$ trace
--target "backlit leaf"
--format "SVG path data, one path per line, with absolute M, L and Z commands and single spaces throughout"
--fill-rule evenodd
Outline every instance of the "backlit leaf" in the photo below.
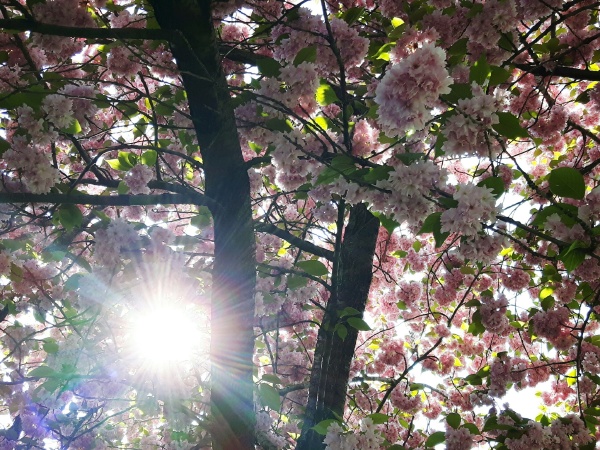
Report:
M 576 199 L 583 199 L 585 192 L 585 183 L 583 175 L 576 169 L 568 167 L 560 167 L 551 171 L 548 177 L 549 188 L 552 193 L 560 197 L 564 197 Z
M 349 325 L 354 328 L 360 331 L 367 331 L 371 330 L 371 328 L 363 319 L 356 317 L 349 317 L 347 320 Z
M 311 275 L 318 276 L 322 276 L 327 274 L 328 270 L 326 266 L 321 262 L 317 260 L 307 260 L 305 261 L 299 261 L 297 264 L 298 267 L 307 273 Z
M 514 140 L 520 138 L 524 138 L 529 136 L 527 130 L 522 127 L 518 118 L 511 113 L 507 112 L 498 112 L 497 115 L 499 119 L 499 123 L 493 125 L 493 129 L 501 135 Z

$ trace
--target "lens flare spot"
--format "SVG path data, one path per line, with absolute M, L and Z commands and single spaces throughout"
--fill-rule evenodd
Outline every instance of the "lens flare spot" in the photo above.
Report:
M 137 319 L 134 324 L 132 339 L 133 337 L 134 352 L 147 363 L 159 365 L 190 360 L 194 358 L 198 345 L 202 338 L 198 325 L 190 316 L 189 312 L 167 307 L 163 307 L 141 315 Z

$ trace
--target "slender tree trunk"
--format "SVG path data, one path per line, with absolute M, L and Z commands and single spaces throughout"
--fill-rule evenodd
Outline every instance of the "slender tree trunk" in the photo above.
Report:
M 296 450 L 316 450 L 324 448 L 323 436 L 311 429 L 322 420 L 342 418 L 344 410 L 349 373 L 357 338 L 358 330 L 343 322 L 348 318 L 340 318 L 338 313 L 348 306 L 359 310 L 361 319 L 366 306 L 372 278 L 373 260 L 380 221 L 369 212 L 363 203 L 352 208 L 347 226 L 346 226 L 340 252 L 337 273 L 332 274 L 332 294 L 327 306 L 326 313 L 319 331 L 310 382 L 308 403 L 301 435 Z M 337 324 L 343 324 L 346 328 L 347 334 L 343 340 L 335 329 Z
M 203 160 L 206 194 L 220 206 L 212 208 L 215 234 L 215 254 L 212 283 L 211 342 L 211 430 L 214 450 L 237 450 L 254 449 L 253 370 L 252 358 L 254 341 L 253 327 L 254 307 L 255 263 L 254 235 L 251 213 L 249 180 L 244 164 L 226 80 L 222 72 L 219 54 L 211 17 L 210 0 L 150 0 L 161 28 L 172 32 L 172 51 L 182 76 Z

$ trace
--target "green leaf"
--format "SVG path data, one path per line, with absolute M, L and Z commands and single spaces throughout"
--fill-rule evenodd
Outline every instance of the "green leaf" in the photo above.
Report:
M 429 436 L 425 443 L 426 448 L 427 447 L 434 447 L 439 444 L 443 443 L 445 440 L 445 433 L 441 431 L 438 431 Z
M 441 233 L 441 218 L 442 212 L 437 212 L 429 215 L 425 220 L 418 234 L 433 233 L 436 247 L 440 247 L 444 243 L 445 239 L 449 236 L 449 233 Z
M 42 365 L 30 371 L 27 375 L 29 377 L 42 378 L 55 377 L 59 376 L 57 372 L 53 369 L 47 366 L 43 365 Z
M 44 99 L 49 92 L 43 86 L 32 86 L 27 88 L 27 91 L 21 91 L 14 93 L 10 93 L 6 96 L 0 95 L 0 109 L 5 109 L 10 110 L 25 104 L 36 110 L 40 107 Z
M 469 384 L 474 386 L 478 386 L 483 384 L 483 379 L 479 376 L 475 374 L 470 374 L 464 378 L 465 382 Z
M 560 167 L 551 171 L 548 177 L 549 188 L 552 193 L 560 197 L 564 197 L 576 199 L 583 199 L 585 192 L 585 183 L 583 175 L 576 169 L 568 167 Z
M 548 217 L 553 214 L 558 214 L 564 224 L 570 227 L 576 223 L 575 219 L 578 215 L 578 208 L 574 205 L 563 203 L 558 203 L 555 205 L 551 205 L 538 212 L 531 224 L 542 228 L 543 227 Z
M 58 216 L 60 224 L 68 231 L 70 231 L 74 228 L 82 225 L 83 215 L 77 206 L 72 204 L 62 204 L 58 209 Z
M 129 170 L 131 169 L 137 164 L 138 158 L 134 153 L 122 151 L 119 151 L 118 156 L 118 160 L 120 163 L 122 167 L 128 168 L 124 170 Z
M 80 123 L 75 119 L 74 118 L 70 125 L 66 127 L 61 129 L 61 131 L 67 134 L 70 134 L 74 135 L 80 133 L 81 133 L 82 129 Z
M 276 59 L 265 57 L 261 57 L 263 58 L 258 59 L 256 64 L 259 71 L 262 75 L 269 77 L 277 77 L 280 75 L 281 67 L 280 63 L 275 60 Z
M 338 313 L 338 316 L 341 318 L 348 316 L 360 315 L 361 313 L 356 308 L 350 307 L 346 307 Z
M 389 177 L 389 173 L 395 169 L 393 167 L 385 166 L 378 166 L 369 170 L 362 178 L 365 182 L 370 184 L 374 184 L 378 181 L 387 179 Z
M 79 287 L 79 283 L 81 279 L 84 275 L 81 273 L 76 273 L 72 275 L 71 275 L 64 284 L 64 288 L 66 291 L 70 291 L 75 290 Z
M 149 150 L 144 152 L 141 156 L 141 162 L 145 165 L 152 167 L 154 167 L 156 163 L 157 159 L 157 152 L 154 150 Z
M 0 138 L 0 156 L 2 156 L 7 150 L 11 148 L 11 144 L 5 139 L 1 137 Z
M 466 55 L 467 51 L 468 38 L 462 38 L 454 43 L 448 50 L 448 54 L 453 55 Z
M 343 341 L 344 341 L 347 336 L 348 332 L 348 331 L 345 325 L 341 324 L 337 324 L 335 328 L 337 334 L 339 338 Z
M 575 102 L 586 104 L 591 100 L 590 96 L 590 92 L 593 90 L 586 90 L 578 95 L 575 99 Z
M 120 195 L 125 195 L 129 193 L 129 188 L 125 182 L 124 181 L 120 181 L 117 187 L 117 193 Z
M 283 384 L 281 380 L 277 375 L 273 374 L 265 374 L 262 376 L 262 380 L 269 383 L 276 384 Z
M 373 413 L 366 416 L 371 419 L 374 424 L 383 424 L 388 422 L 390 417 L 386 414 L 380 413 Z
M 443 100 L 456 104 L 460 99 L 467 99 L 472 98 L 472 89 L 470 84 L 463 83 L 465 84 L 459 83 L 451 85 L 451 92 L 445 95 L 441 95 Z
M 504 183 L 501 177 L 488 177 L 478 183 L 477 182 L 477 186 L 484 187 L 491 189 L 494 196 L 498 199 L 504 192 Z
M 471 320 L 471 323 L 468 328 L 468 333 L 472 334 L 475 336 L 482 334 L 485 332 L 485 328 L 482 323 L 481 318 L 481 314 L 479 310 L 478 310 L 473 313 Z
M 346 22 L 350 25 L 360 18 L 360 17 L 366 8 L 360 7 L 351 7 L 342 14 L 340 18 Z
M 328 274 L 328 270 L 326 266 L 321 262 L 317 260 L 308 260 L 304 261 L 299 261 L 296 265 L 304 271 L 309 274 L 315 276 L 322 276 Z
M 273 118 L 265 121 L 265 127 L 271 131 L 288 132 L 292 131 L 292 127 L 289 121 L 283 119 Z
M 278 391 L 272 385 L 264 383 L 259 384 L 259 394 L 261 401 L 263 405 L 268 407 L 273 410 L 279 411 L 281 404 L 280 396 Z
M 59 346 L 55 340 L 51 338 L 48 338 L 44 340 L 43 349 L 46 353 L 51 354 L 57 353 L 59 349 Z
M 352 158 L 346 155 L 338 155 L 332 159 L 330 166 L 325 168 L 319 175 L 315 183 L 317 185 L 330 183 L 342 175 L 348 176 L 357 170 L 357 169 Z
M 372 212 L 373 215 L 378 218 L 382 226 L 391 234 L 392 234 L 395 229 L 400 226 L 399 222 L 381 213 L 377 212 Z
M 348 324 L 352 327 L 360 331 L 367 331 L 371 330 L 371 328 L 363 319 L 356 317 L 349 317 L 347 320 Z
M 474 82 L 480 85 L 483 85 L 491 71 L 490 65 L 488 64 L 487 59 L 484 53 L 472 66 L 470 70 L 470 82 Z
M 399 154 L 395 154 L 395 157 L 405 164 L 407 166 L 408 166 L 414 163 L 414 162 L 424 160 L 426 155 L 423 153 L 401 153 Z
M 297 54 L 293 62 L 293 65 L 296 66 L 304 62 L 315 63 L 317 54 L 317 49 L 316 45 L 311 45 L 300 50 Z
M 501 67 L 496 66 L 492 66 L 491 71 L 489 83 L 490 86 L 496 86 L 506 82 L 511 76 L 511 72 Z
M 4 63 L 8 61 L 9 57 L 9 55 L 7 51 L 0 51 L 0 63 Z
M 441 228 L 441 221 L 440 223 L 442 212 L 436 212 L 429 215 L 425 220 L 421 228 L 417 234 L 433 233 L 437 229 Z
M 306 286 L 308 281 L 305 277 L 299 276 L 291 276 L 293 277 L 289 277 L 287 281 L 287 285 L 288 289 L 294 289 Z
M 582 264 L 585 258 L 587 252 L 586 248 L 586 244 L 580 241 L 574 241 L 568 248 L 564 250 L 559 254 L 557 258 L 562 261 L 567 271 L 570 272 L 574 270 Z
M 322 116 L 318 116 L 314 118 L 314 123 L 317 125 L 318 129 L 324 130 L 328 130 L 330 127 L 330 120 L 327 118 Z
M 107 159 L 106 162 L 112 169 L 120 171 L 127 171 L 131 168 L 127 166 L 123 166 L 119 160 L 117 159 Z
M 518 118 L 511 113 L 507 112 L 498 112 L 497 115 L 499 119 L 499 123 L 493 125 L 493 129 L 501 135 L 513 140 L 517 139 L 521 137 L 524 138 L 529 137 L 527 130 L 522 127 Z
M 458 201 L 453 198 L 444 197 L 440 197 L 439 199 L 438 197 L 438 202 L 443 206 L 447 208 L 454 208 L 458 207 Z
M 461 416 L 457 413 L 451 413 L 447 415 L 446 420 L 449 426 L 450 426 L 455 429 L 456 429 L 460 426 L 461 420 Z
M 320 422 L 316 425 L 311 428 L 316 431 L 318 434 L 323 435 L 323 436 L 327 434 L 327 430 L 329 426 L 333 423 L 337 422 L 339 423 L 340 422 L 334 419 L 327 419 Z
M 197 215 L 191 218 L 190 223 L 193 226 L 200 229 L 210 226 L 212 218 L 212 215 L 208 207 L 203 205 L 198 208 L 199 211 Z
M 481 433 L 477 426 L 473 423 L 467 423 L 469 422 L 462 424 L 462 427 L 468 429 L 471 434 L 474 435 L 480 435 Z
M 320 106 L 326 106 L 340 101 L 334 90 L 330 85 L 326 83 L 322 83 L 317 89 L 315 96 L 317 101 Z

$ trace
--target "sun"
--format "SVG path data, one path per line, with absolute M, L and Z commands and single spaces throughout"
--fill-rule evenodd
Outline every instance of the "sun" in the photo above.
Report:
M 206 337 L 202 333 L 200 321 L 192 309 L 185 309 L 177 305 L 165 305 L 137 314 L 131 329 L 130 340 L 131 350 L 136 357 L 143 361 L 145 365 L 159 367 L 167 365 L 193 361 L 199 358 Z

